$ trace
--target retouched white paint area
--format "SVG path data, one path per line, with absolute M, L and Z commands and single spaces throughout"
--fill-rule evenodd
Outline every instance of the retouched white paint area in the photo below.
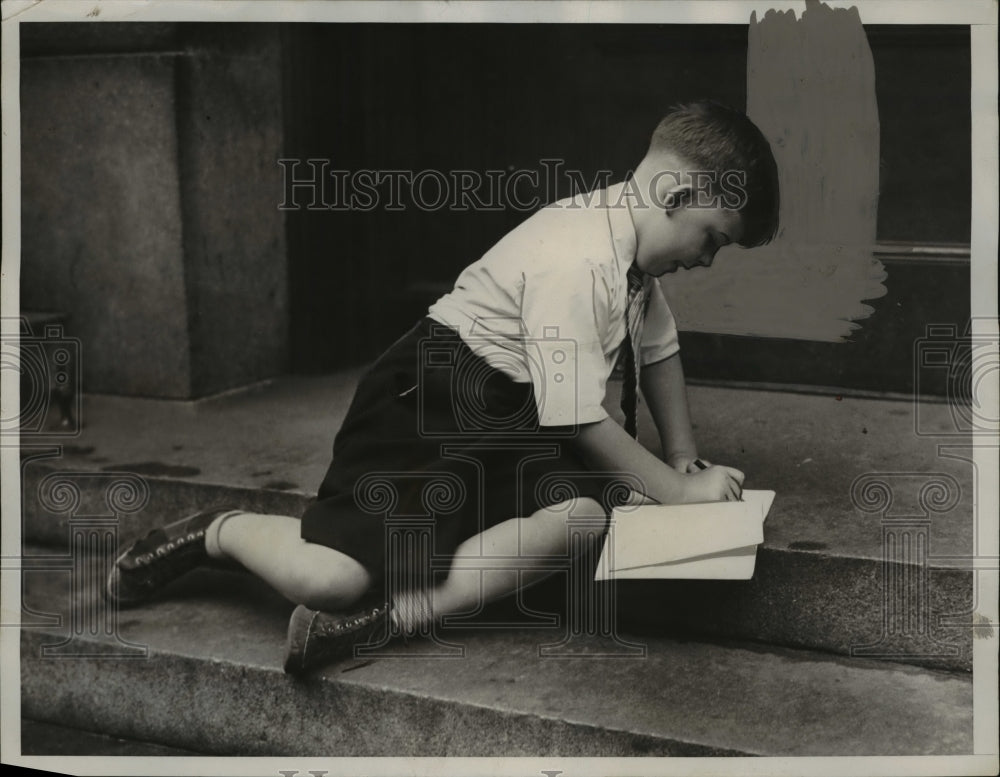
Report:
M 778 237 L 768 246 L 747 250 L 734 246 L 721 249 L 712 268 L 683 271 L 663 277 L 663 287 L 682 330 L 839 342 L 860 326 L 852 321 L 869 317 L 874 309 L 863 302 L 884 296 L 884 266 L 873 256 L 876 234 L 879 175 L 879 123 L 872 55 L 856 8 L 833 9 L 811 0 L 798 20 L 793 12 L 768 11 L 760 21 L 753 14 L 748 35 L 747 112 L 770 141 L 779 169 L 781 192 L 781 225 Z

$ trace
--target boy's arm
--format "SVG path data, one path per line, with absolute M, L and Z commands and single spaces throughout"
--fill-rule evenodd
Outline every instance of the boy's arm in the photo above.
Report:
M 643 396 L 649 408 L 658 431 L 664 460 L 677 471 L 683 473 L 697 457 L 697 450 L 692 431 L 687 399 L 684 375 L 679 352 L 670 357 L 641 368 L 640 373 L 640 382 Z
M 673 504 L 718 501 L 734 501 L 740 498 L 743 473 L 727 467 L 713 466 L 693 474 L 680 474 L 647 450 L 627 433 L 617 422 L 609 417 L 598 422 L 582 425 L 576 439 L 583 455 L 593 470 L 608 473 L 626 473 L 638 477 L 643 485 L 643 493 L 663 504 Z

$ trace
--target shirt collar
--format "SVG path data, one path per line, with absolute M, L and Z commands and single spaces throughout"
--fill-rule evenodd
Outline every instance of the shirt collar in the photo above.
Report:
M 633 219 L 628 206 L 628 198 L 633 196 L 630 190 L 630 180 L 607 187 L 606 192 L 606 210 L 613 246 L 620 271 L 623 277 L 636 258 L 637 240 Z

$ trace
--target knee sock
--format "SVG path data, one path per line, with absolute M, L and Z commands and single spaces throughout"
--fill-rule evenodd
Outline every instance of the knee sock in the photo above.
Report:
M 433 613 L 430 592 L 425 590 L 412 590 L 398 593 L 392 597 L 390 611 L 390 618 L 395 631 L 399 634 L 406 635 L 416 634 L 429 626 L 433 618 Z
M 241 514 L 241 511 L 230 511 L 222 514 L 215 518 L 206 530 L 205 535 L 205 544 L 206 550 L 210 558 L 220 560 L 227 558 L 225 552 L 221 549 L 219 535 L 223 523 L 230 518 Z

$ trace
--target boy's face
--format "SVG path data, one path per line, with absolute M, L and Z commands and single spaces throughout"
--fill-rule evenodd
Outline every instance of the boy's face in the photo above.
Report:
M 699 266 L 710 267 L 719 248 L 741 239 L 743 227 L 741 217 L 737 211 L 716 207 L 690 207 L 687 199 L 668 197 L 664 208 L 653 207 L 646 213 L 647 219 L 638 240 L 636 263 L 645 273 L 655 276 Z

